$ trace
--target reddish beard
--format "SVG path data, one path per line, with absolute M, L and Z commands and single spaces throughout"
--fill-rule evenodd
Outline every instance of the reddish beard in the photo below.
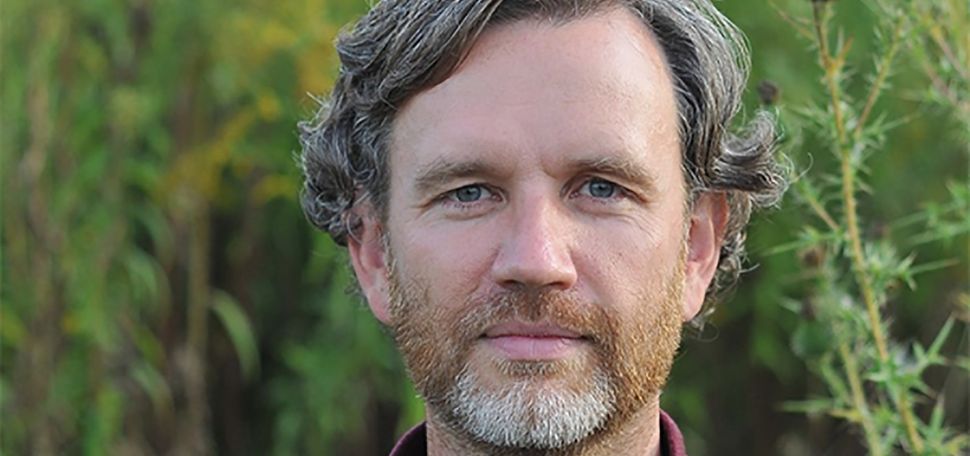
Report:
M 573 292 L 549 289 L 504 289 L 487 294 L 472 296 L 458 306 L 431 302 L 428 283 L 400 277 L 395 267 L 391 266 L 390 289 L 392 330 L 416 388 L 428 403 L 432 413 L 454 431 L 469 437 L 454 414 L 454 404 L 448 404 L 449 393 L 464 370 L 476 367 L 470 365 L 474 349 L 488 328 L 502 322 L 517 321 L 551 324 L 581 335 L 591 350 L 585 362 L 488 360 L 494 363 L 501 382 L 563 378 L 562 387 L 583 391 L 595 372 L 605 374 L 613 403 L 609 414 L 584 444 L 609 435 L 633 415 L 655 401 L 665 382 L 680 341 L 683 263 L 679 263 L 660 291 L 644 292 L 635 305 L 636 311 L 623 318 L 605 306 L 583 301 Z

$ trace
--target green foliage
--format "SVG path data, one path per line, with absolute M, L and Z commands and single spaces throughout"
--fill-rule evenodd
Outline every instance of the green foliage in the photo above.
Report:
M 8 0 L 1 5 L 0 201 L 3 211 L 0 262 L 0 454 L 222 453 L 227 454 L 383 454 L 403 431 L 423 418 L 423 408 L 386 333 L 349 289 L 353 281 L 340 248 L 310 228 L 299 210 L 296 124 L 316 108 L 308 94 L 326 94 L 337 71 L 332 42 L 339 29 L 369 7 L 357 0 L 123 2 L 116 0 L 76 2 Z M 754 83 L 770 78 L 781 90 L 776 108 L 785 120 L 786 149 L 802 170 L 790 200 L 753 226 L 748 245 L 759 265 L 718 313 L 701 340 L 688 343 L 662 400 L 684 429 L 692 454 L 852 454 L 860 438 L 833 440 L 841 428 L 826 416 L 870 426 L 875 449 L 909 449 L 899 398 L 908 401 L 924 454 L 954 454 L 967 444 L 965 407 L 970 357 L 953 355 L 966 344 L 970 305 L 966 287 L 970 194 L 966 180 L 968 125 L 966 4 L 955 1 L 894 3 L 780 1 L 773 10 L 758 2 L 717 2 L 749 35 L 754 51 Z M 814 42 L 811 5 L 821 5 L 824 23 L 843 22 L 843 32 L 827 36 L 837 71 L 821 73 L 805 42 Z M 846 161 L 853 179 L 863 267 L 856 269 L 841 167 Z M 867 276 L 878 311 L 875 325 L 866 310 L 857 273 Z M 885 333 L 887 358 L 875 352 L 872 333 L 876 326 Z M 782 400 L 815 398 L 784 406 L 824 418 L 778 413 Z M 837 105 L 846 138 L 834 128 Z M 834 104 L 826 80 L 834 81 L 839 97 Z M 744 437 L 749 429 L 760 429 L 757 442 Z
M 232 296 L 217 290 L 212 293 L 213 297 L 212 308 L 228 334 L 239 360 L 244 378 L 251 379 L 258 373 L 259 366 L 258 349 L 248 317 L 243 312 L 239 304 Z
M 873 28 L 876 37 L 875 58 L 871 71 L 860 70 L 850 61 L 851 39 L 840 30 L 833 39 L 836 4 L 829 2 L 812 2 L 810 21 L 789 20 L 805 35 L 811 38 L 822 70 L 821 89 L 828 101 L 799 108 L 800 117 L 814 129 L 822 129 L 822 141 L 835 154 L 832 166 L 798 176 L 794 189 L 799 200 L 813 213 L 817 222 L 808 219 L 799 240 L 776 249 L 798 248 L 824 259 L 810 263 L 814 280 L 802 305 L 794 310 L 813 316 L 799 324 L 792 339 L 794 352 L 805 359 L 826 385 L 828 397 L 788 404 L 788 410 L 809 413 L 825 413 L 860 426 L 869 453 L 879 455 L 903 450 L 912 454 L 954 454 L 967 448 L 968 437 L 944 425 L 942 398 L 924 381 L 930 368 L 948 364 L 941 350 L 955 324 L 952 316 L 939 328 L 928 350 L 918 342 L 900 343 L 892 341 L 885 309 L 901 284 L 916 289 L 918 274 L 959 264 L 967 258 L 942 258 L 916 263 L 917 251 L 901 255 L 897 248 L 953 239 L 966 233 L 970 217 L 965 185 L 949 184 L 951 201 L 924 204 L 924 208 L 888 224 L 894 229 L 876 238 L 867 235 L 861 200 L 879 189 L 864 182 L 871 169 L 867 165 L 885 154 L 893 131 L 912 121 L 913 116 L 888 111 L 873 119 L 878 99 L 890 90 L 898 60 L 905 58 L 904 41 L 922 42 L 930 35 L 939 46 L 948 46 L 935 27 L 936 16 L 947 12 L 959 15 L 965 5 L 959 2 L 942 2 L 936 10 L 922 9 L 914 3 L 881 0 L 869 3 L 876 18 Z M 945 88 L 965 100 L 970 78 L 949 72 Z M 936 404 L 928 423 L 920 419 L 917 408 L 919 402 L 934 397 Z M 948 64 L 966 66 L 969 49 L 963 46 L 956 61 Z M 851 85 L 861 72 L 868 83 L 858 88 Z M 959 116 L 961 100 L 944 104 Z M 881 219 L 879 212 L 865 211 L 869 218 Z M 916 227 L 916 233 L 903 237 L 907 228 Z M 923 68 L 933 68 L 941 62 L 932 62 Z M 947 101 L 935 96 L 935 102 Z
M 365 5 L 350 8 L 310 0 L 266 8 L 261 2 L 189 2 L 130 3 L 106 0 L 94 2 L 5 2 L 3 20 L 3 202 L 2 377 L 3 453 L 26 454 L 234 450 L 250 444 L 267 449 L 275 435 L 248 431 L 237 437 L 222 437 L 231 426 L 272 429 L 278 413 L 239 420 L 230 404 L 245 401 L 249 410 L 280 408 L 267 394 L 247 401 L 246 389 L 305 374 L 286 370 L 282 347 L 328 342 L 307 337 L 318 329 L 299 330 L 301 320 L 332 317 L 312 310 L 330 304 L 314 298 L 331 286 L 332 262 L 304 277 L 311 249 L 336 250 L 331 244 L 314 247 L 295 202 L 299 179 L 291 155 L 297 146 L 293 125 L 313 109 L 305 93 L 322 93 L 331 84 L 334 68 L 331 42 L 339 26 Z M 347 344 L 347 350 L 332 355 L 360 360 L 393 359 L 386 350 L 371 351 L 374 342 L 387 343 L 377 330 L 358 337 L 371 345 Z M 332 441 L 341 417 L 333 416 L 309 430 Z M 399 400 L 393 392 L 380 396 L 391 403 Z M 340 388 L 330 388 L 327 397 L 339 396 Z M 331 409 L 332 403 L 319 403 L 316 410 Z M 331 308 L 350 304 L 341 298 Z M 318 346 L 305 351 L 327 352 Z

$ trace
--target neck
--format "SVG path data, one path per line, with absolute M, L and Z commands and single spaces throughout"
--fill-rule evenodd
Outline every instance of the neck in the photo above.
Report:
M 427 410 L 427 455 L 433 456 L 472 455 L 543 456 L 588 456 L 611 455 L 635 455 L 660 456 L 660 437 L 659 396 L 621 422 L 611 424 L 604 429 L 569 447 L 547 450 L 494 447 L 470 440 L 465 434 L 451 428 L 437 418 L 433 410 Z

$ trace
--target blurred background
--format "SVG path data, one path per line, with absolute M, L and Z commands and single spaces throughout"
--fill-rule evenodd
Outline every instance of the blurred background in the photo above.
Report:
M 0 292 L 0 454 L 386 454 L 399 434 L 422 419 L 423 411 L 391 342 L 360 301 L 348 293 L 350 279 L 345 252 L 306 223 L 296 200 L 300 184 L 296 125 L 318 107 L 312 96 L 327 94 L 338 69 L 332 42 L 342 27 L 367 9 L 363 0 L 299 0 L 276 2 L 249 0 L 4 0 L 0 6 L 2 25 L 2 91 L 0 133 L 2 181 L 2 288 Z M 787 199 L 780 209 L 756 216 L 748 239 L 752 269 L 702 333 L 685 343 L 661 405 L 679 421 L 692 454 L 858 454 L 859 433 L 843 421 L 782 411 L 781 404 L 825 393 L 797 353 L 796 327 L 805 317 L 783 303 L 805 298 L 804 270 L 817 260 L 815 251 L 773 252 L 813 220 L 804 207 Z M 948 198 L 953 187 L 968 187 L 967 124 L 953 111 L 927 100 L 931 77 L 904 54 L 892 86 L 876 106 L 890 119 L 903 118 L 869 166 L 861 207 L 869 238 L 890 237 L 889 221 Z M 768 101 L 783 117 L 786 152 L 804 174 L 833 168 L 833 156 L 808 124 L 798 122 L 798 107 L 825 102 L 817 61 L 808 41 L 796 35 L 782 16 L 808 17 L 810 1 L 733 1 L 717 5 L 748 34 L 754 53 L 747 112 Z M 901 286 L 887 304 L 895 339 L 929 342 L 968 291 L 968 241 L 965 229 L 944 241 L 920 243 L 913 252 L 918 259 L 949 259 L 948 266 L 919 275 L 915 289 Z M 871 65 L 873 10 L 859 2 L 839 2 L 837 14 L 846 36 L 854 36 L 851 59 L 861 68 Z M 968 428 L 967 376 L 958 369 L 935 369 L 924 378 L 930 391 L 946 395 L 946 415 L 952 426 Z M 946 340 L 945 354 L 968 354 L 965 322 Z

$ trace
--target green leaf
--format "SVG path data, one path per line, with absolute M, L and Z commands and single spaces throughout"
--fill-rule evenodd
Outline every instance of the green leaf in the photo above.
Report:
M 135 381 L 145 392 L 151 400 L 153 408 L 158 416 L 166 416 L 171 415 L 174 409 L 174 403 L 171 391 L 168 384 L 163 376 L 149 362 L 141 362 L 132 368 L 131 376 Z
M 849 391 L 849 387 L 845 382 L 841 376 L 832 365 L 830 361 L 820 363 L 820 374 L 833 394 L 833 398 L 841 403 L 851 403 L 851 394 Z
M 251 381 L 258 372 L 259 368 L 259 353 L 255 337 L 249 319 L 234 298 L 226 292 L 219 290 L 213 290 L 211 307 L 227 332 L 237 354 L 244 378 Z
M 838 408 L 832 400 L 827 398 L 816 398 L 800 401 L 786 401 L 781 404 L 781 410 L 788 412 L 808 414 L 813 415 L 828 414 Z
M 164 274 L 158 266 L 155 259 L 140 249 L 133 248 L 128 251 L 124 261 L 129 280 L 131 287 L 133 302 L 146 304 L 150 307 L 155 307 L 154 304 L 158 302 L 160 294 L 160 279 Z
M 940 329 L 935 339 L 927 351 L 927 355 L 931 360 L 937 357 L 944 343 L 952 329 L 954 321 L 953 318 L 949 318 Z

